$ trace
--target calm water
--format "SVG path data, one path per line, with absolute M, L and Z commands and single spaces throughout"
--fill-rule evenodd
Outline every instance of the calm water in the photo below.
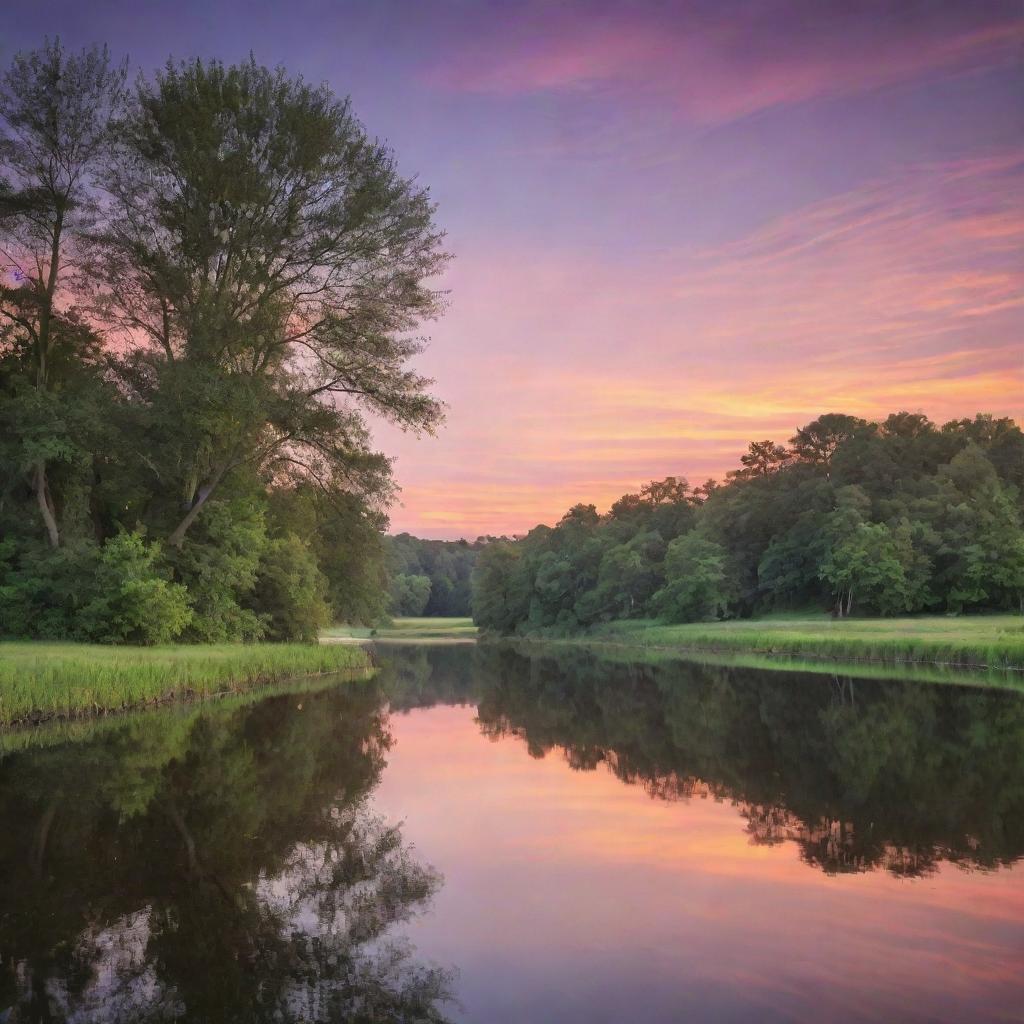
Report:
M 482 647 L 391 648 L 379 652 L 385 669 L 375 681 L 237 703 L 168 711 L 0 743 L 0 1021 L 407 1021 L 542 1022 L 1024 1020 L 1024 696 L 959 688 L 674 664 L 643 667 L 574 653 L 533 657 Z

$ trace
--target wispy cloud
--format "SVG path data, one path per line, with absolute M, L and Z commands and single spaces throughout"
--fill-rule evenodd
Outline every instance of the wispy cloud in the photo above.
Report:
M 622 262 L 592 251 L 468 253 L 458 271 L 455 307 L 441 331 L 438 373 L 452 401 L 452 424 L 421 469 L 411 447 L 398 442 L 405 506 L 395 511 L 395 526 L 448 535 L 510 532 L 555 519 L 576 500 L 603 506 L 649 479 L 675 473 L 697 482 L 734 468 L 749 439 L 767 435 L 783 441 L 801 424 L 823 411 L 842 410 L 873 417 L 903 408 L 924 411 L 939 421 L 984 410 L 1019 417 L 1024 413 L 1024 222 L 1024 153 L 1011 152 L 981 159 L 914 167 L 780 217 L 730 243 L 686 254 L 663 254 Z
M 556 92 L 605 94 L 609 86 L 659 98 L 701 123 L 727 121 L 779 105 L 862 92 L 929 75 L 991 67 L 1016 58 L 1024 35 L 1024 20 L 1011 3 L 980 3 L 944 9 L 935 4 L 902 9 L 890 5 L 788 2 L 759 5 L 720 4 L 711 14 L 695 6 L 634 5 L 602 14 L 591 5 L 521 7 L 519 16 L 499 24 L 427 71 L 429 82 L 454 91 L 508 97 Z

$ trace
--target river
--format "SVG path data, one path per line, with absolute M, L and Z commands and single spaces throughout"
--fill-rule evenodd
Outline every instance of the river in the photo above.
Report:
M 646 664 L 569 649 L 528 654 L 500 646 L 379 646 L 377 678 L 0 736 L 0 1022 L 458 1021 L 469 1022 L 1024 1021 L 1024 694 L 951 685 L 739 668 L 666 659 Z

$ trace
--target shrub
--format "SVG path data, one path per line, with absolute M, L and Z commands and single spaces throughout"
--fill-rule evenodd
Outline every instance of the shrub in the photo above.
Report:
M 78 612 L 74 621 L 74 633 L 78 639 L 112 643 L 156 644 L 169 642 L 181 634 L 193 617 L 186 588 L 168 580 L 162 567 L 161 546 L 157 543 L 147 543 L 139 533 L 126 532 L 108 540 L 101 550 L 93 580 L 93 596 Z

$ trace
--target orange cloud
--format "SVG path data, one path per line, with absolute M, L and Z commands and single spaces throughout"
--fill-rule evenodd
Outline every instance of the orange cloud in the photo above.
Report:
M 841 410 L 873 418 L 904 408 L 926 412 L 939 422 L 983 410 L 1024 419 L 1024 263 L 1019 258 L 1019 211 L 1024 203 L 1024 153 L 1011 153 L 947 165 L 915 167 L 781 217 L 726 245 L 643 257 L 625 264 L 581 249 L 542 253 L 468 246 L 452 278 L 453 308 L 438 330 L 426 369 L 441 382 L 452 409 L 448 428 L 439 439 L 418 443 L 389 435 L 387 450 L 397 450 L 403 505 L 393 511 L 394 528 L 447 536 L 523 532 L 539 521 L 553 521 L 578 500 L 603 507 L 650 479 L 676 474 L 698 483 L 734 468 L 748 441 L 756 437 L 785 438 L 822 411 Z

